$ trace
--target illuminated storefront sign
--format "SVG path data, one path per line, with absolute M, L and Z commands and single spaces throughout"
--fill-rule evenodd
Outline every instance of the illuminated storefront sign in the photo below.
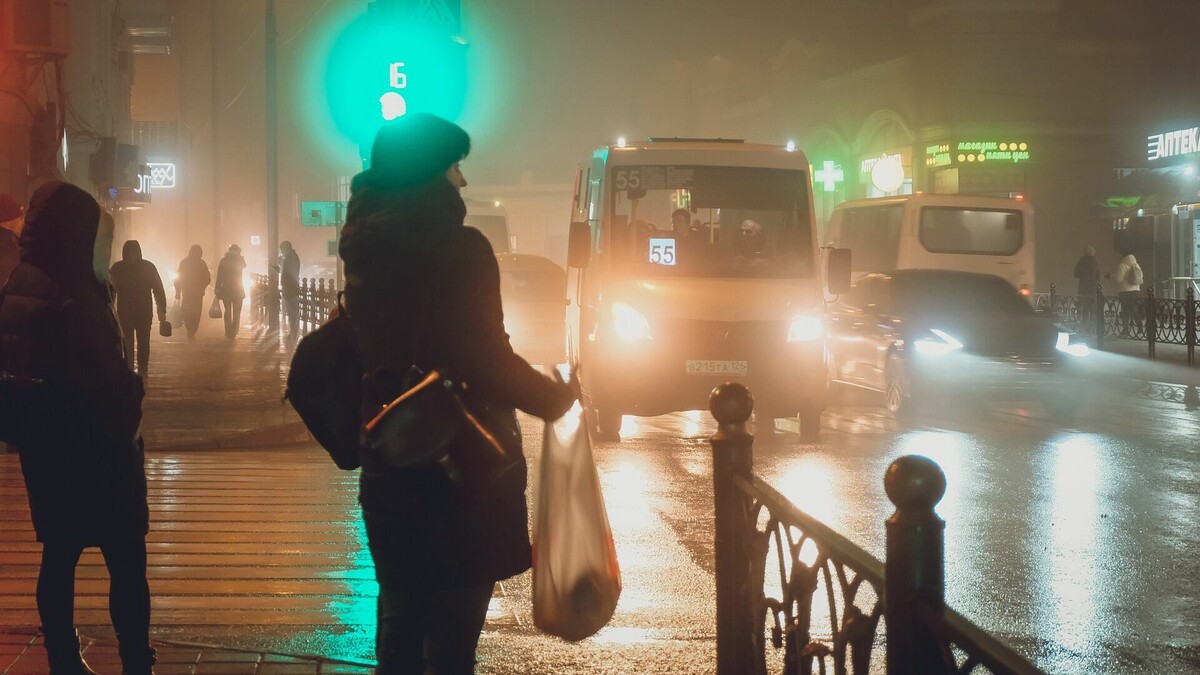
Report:
M 946 143 L 927 146 L 925 166 L 929 168 L 935 168 L 953 165 L 972 164 L 992 162 L 1011 163 L 1023 163 L 1031 160 L 1028 142 L 1000 141 L 959 141 L 954 143 Z
M 1159 159 L 1184 155 L 1200 152 L 1200 126 L 1191 128 L 1172 131 L 1147 136 L 1148 159 L 1152 161 Z
M 838 185 L 844 180 L 844 174 L 843 169 L 832 161 L 824 161 L 821 169 L 812 172 L 814 185 L 822 185 L 824 192 L 834 192 L 838 189 Z
M 153 189 L 171 189 L 176 187 L 176 166 L 174 163 L 158 162 L 151 162 L 147 164 L 149 169 L 151 185 Z

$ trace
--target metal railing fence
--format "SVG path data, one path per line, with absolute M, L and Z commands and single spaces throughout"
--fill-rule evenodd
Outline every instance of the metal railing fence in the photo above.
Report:
M 753 407 L 752 396 L 742 384 L 724 384 L 713 391 L 709 407 L 720 426 L 711 440 L 713 459 L 717 625 L 717 675 L 782 673 L 786 675 L 825 673 L 868 675 L 873 657 L 883 652 L 887 675 L 920 675 L 985 672 L 1019 675 L 1042 673 L 1034 665 L 944 604 L 944 523 L 933 510 L 945 492 L 946 478 L 935 462 L 913 454 L 894 461 L 885 474 L 885 491 L 897 510 L 886 522 L 886 560 L 882 562 L 801 510 L 753 473 L 752 436 L 744 429 Z
M 1198 330 L 1197 316 L 1200 305 L 1191 286 L 1186 289 L 1183 298 L 1158 298 L 1151 286 L 1143 294 L 1117 297 L 1103 295 L 1098 288 L 1095 296 L 1067 296 L 1058 294 L 1053 283 L 1049 293 L 1034 295 L 1034 306 L 1049 313 L 1063 330 L 1096 337 L 1097 347 L 1103 349 L 1105 337 L 1146 341 L 1149 358 L 1155 358 L 1155 345 L 1159 343 L 1186 345 L 1188 363 L 1194 365 Z
M 297 326 L 297 337 L 306 335 L 314 330 L 328 319 L 337 302 L 337 292 L 333 279 L 302 278 L 294 304 Z M 287 315 L 293 308 L 283 294 L 278 284 L 273 284 L 269 275 L 253 274 L 250 297 L 252 318 L 258 325 L 266 325 L 276 331 L 281 325 L 288 326 Z

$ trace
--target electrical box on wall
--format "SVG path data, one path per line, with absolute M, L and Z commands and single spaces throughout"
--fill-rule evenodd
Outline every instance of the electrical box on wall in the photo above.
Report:
M 70 51 L 69 0 L 0 0 L 0 51 L 55 56 L 67 56 Z

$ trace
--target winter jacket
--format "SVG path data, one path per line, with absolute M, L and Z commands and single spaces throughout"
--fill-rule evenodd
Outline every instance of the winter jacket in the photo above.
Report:
M 182 297 L 184 301 L 194 298 L 198 300 L 202 298 L 207 287 L 212 281 L 211 272 L 202 258 L 202 252 L 199 246 L 193 246 L 188 256 L 179 263 L 177 270 L 177 277 L 175 283 L 176 297 Z
M 4 228 L 0 228 L 0 286 L 2 286 L 16 266 L 19 261 L 19 242 L 17 236 L 12 232 Z
M 219 299 L 227 301 L 244 298 L 246 294 L 242 274 L 246 266 L 245 257 L 231 251 L 226 253 L 218 264 L 214 293 Z
M 112 266 L 109 272 L 109 280 L 115 291 L 118 317 L 123 325 L 149 325 L 153 319 L 153 303 L 157 303 L 159 319 L 164 319 L 166 311 L 166 298 L 164 288 L 156 266 L 149 261 L 143 259 L 140 244 L 135 240 L 128 240 L 123 247 L 123 258 Z
M 1100 273 L 1099 266 L 1094 256 L 1085 254 L 1079 258 L 1074 269 L 1074 276 L 1078 281 L 1078 296 L 1094 296 L 1100 281 Z
M 1138 276 L 1142 274 L 1141 269 L 1134 255 L 1130 254 L 1123 257 L 1112 274 L 1112 279 L 1116 284 L 1117 293 L 1135 291 L 1140 291 L 1142 286 L 1138 283 L 1134 283 L 1134 271 L 1136 268 Z
M 94 198 L 73 185 L 51 182 L 35 191 L 21 238 L 21 262 L 12 275 L 0 311 L 0 339 L 4 340 L 5 371 L 16 370 L 42 378 L 47 419 L 38 421 L 46 433 L 18 446 L 37 540 L 95 545 L 113 536 L 144 536 L 148 529 L 144 455 L 136 435 L 141 416 L 142 384 L 124 359 L 121 335 L 107 287 L 97 282 L 92 266 L 93 248 L 100 212 Z
M 300 271 L 300 261 L 297 253 L 293 250 L 288 250 L 279 256 L 280 271 L 280 284 L 283 297 L 296 297 L 299 295 L 300 285 L 299 277 Z
M 513 408 L 550 420 L 563 414 L 573 398 L 568 387 L 540 374 L 513 352 L 503 326 L 498 265 L 488 240 L 476 229 L 464 227 L 465 206 L 456 189 L 441 176 L 432 181 L 391 194 L 359 185 L 352 196 L 339 250 L 347 273 L 346 303 L 365 374 L 405 374 L 414 362 L 425 371 L 440 367 L 467 385 L 466 403 L 480 418 L 484 417 L 518 463 L 482 488 L 467 491 L 456 488 L 440 467 L 399 470 L 388 467 L 368 451 L 363 451 L 360 498 L 372 547 L 385 547 L 415 584 L 449 587 L 483 584 L 526 571 L 531 561 L 525 496 L 526 468 Z M 364 398 L 364 414 L 374 414 L 380 399 L 368 390 Z

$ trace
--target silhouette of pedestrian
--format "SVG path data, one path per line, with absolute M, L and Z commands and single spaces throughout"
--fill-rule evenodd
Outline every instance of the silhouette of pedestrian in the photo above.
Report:
M 224 310 L 225 334 L 227 338 L 231 340 L 235 338 L 239 330 L 240 316 L 244 299 L 246 294 L 242 276 L 246 263 L 244 258 L 241 254 L 240 246 L 233 244 L 219 262 L 214 289 L 215 296 L 221 301 Z
M 18 239 L 23 223 L 23 213 L 20 204 L 8 194 L 0 194 L 0 286 L 5 282 L 19 261 L 19 248 Z
M 347 268 L 347 310 L 372 393 L 364 396 L 363 409 L 369 419 L 380 410 L 379 401 L 394 394 L 374 387 L 400 378 L 414 365 L 424 370 L 446 368 L 468 386 L 465 404 L 505 445 L 514 464 L 476 489 L 461 489 L 439 465 L 405 469 L 391 468 L 377 453 L 363 449 L 360 502 L 379 587 L 376 650 L 380 675 L 432 672 L 447 675 L 473 672 L 476 648 L 495 582 L 522 572 L 531 566 L 525 495 L 526 469 L 514 407 L 548 420 L 561 416 L 575 400 L 574 387 L 543 377 L 513 351 L 503 327 L 498 264 L 488 240 L 478 230 L 462 226 L 467 209 L 457 189 L 467 184 L 457 164 L 471 149 L 467 132 L 449 122 L 426 114 L 412 114 L 383 127 L 374 141 L 370 169 L 355 176 L 340 252 Z M 460 473 L 479 472 L 475 461 L 461 462 Z M 464 445 L 458 455 L 487 460 Z
M 288 328 L 290 338 L 296 338 L 299 326 L 300 274 L 300 261 L 290 241 L 283 241 L 280 245 L 279 267 L 280 271 L 280 283 L 284 314 Z
M 137 432 L 141 417 L 142 383 L 127 365 L 108 287 L 98 280 L 93 261 L 101 210 L 95 199 L 74 185 L 50 181 L 34 191 L 21 239 L 21 260 L 11 277 L 0 310 L 0 338 L 5 346 L 5 370 L 41 383 L 26 393 L 44 405 L 31 406 L 30 437 L 17 443 L 35 533 L 43 548 L 36 597 L 51 674 L 58 675 L 94 675 L 82 659 L 74 623 L 74 583 L 76 567 L 85 547 L 100 547 L 110 576 L 109 606 L 125 674 L 150 675 L 156 654 L 149 644 L 150 598 L 146 576 L 148 513 L 143 447 Z
M 159 322 L 166 322 L 166 297 L 162 282 L 156 267 L 153 263 L 142 258 L 140 243 L 135 240 L 127 240 L 123 247 L 122 260 L 115 263 L 109 271 L 109 280 L 115 292 L 118 317 L 124 339 L 126 357 L 132 368 L 135 362 L 135 345 L 137 371 L 144 380 L 147 376 L 150 350 L 150 332 L 155 304 L 157 305 Z
M 1100 268 L 1095 256 L 1095 249 L 1088 244 L 1084 249 L 1083 255 L 1079 258 L 1074 268 L 1074 276 L 1077 280 L 1077 291 L 1080 313 L 1080 321 L 1085 325 L 1090 325 L 1097 291 L 1100 284 Z
M 175 284 L 175 299 L 181 301 L 181 318 L 185 326 L 189 341 L 194 341 L 203 309 L 205 291 L 212 279 L 209 269 L 202 257 L 202 248 L 198 245 L 192 245 L 188 255 L 179 263 Z

